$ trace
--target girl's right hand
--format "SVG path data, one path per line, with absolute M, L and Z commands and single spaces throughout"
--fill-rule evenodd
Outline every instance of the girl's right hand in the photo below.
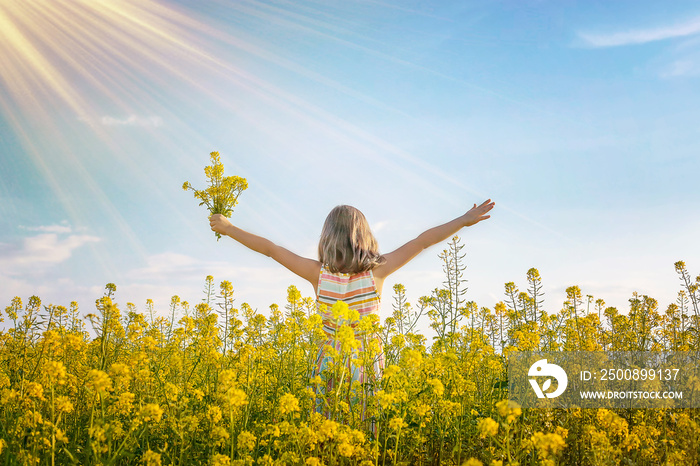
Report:
M 220 234 L 226 234 L 226 230 L 232 225 L 228 218 L 227 218 L 221 214 L 215 214 L 209 217 L 211 229 L 213 231 Z

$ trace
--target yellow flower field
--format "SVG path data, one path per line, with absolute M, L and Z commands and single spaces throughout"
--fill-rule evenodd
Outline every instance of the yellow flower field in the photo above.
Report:
M 570 287 L 561 310 L 550 315 L 543 310 L 539 274 L 534 268 L 527 273 L 528 289 L 522 293 L 514 283 L 505 284 L 506 300 L 489 309 L 465 300 L 460 274 L 449 274 L 445 286 L 410 306 L 401 285 L 394 286 L 394 314 L 383 322 L 365 320 L 359 327 L 377 332 L 384 341 L 387 368 L 378 386 L 350 387 L 345 372 L 348 361 L 368 365 L 372 355 L 358 354 L 350 325 L 337 333 L 343 344 L 327 377 L 335 377 L 336 388 L 321 400 L 331 419 L 315 413 L 315 387 L 325 382 L 312 372 L 319 342 L 324 338 L 314 301 L 290 286 L 284 310 L 272 305 L 267 317 L 244 303 L 233 308 L 231 282 L 221 282 L 218 288 L 208 276 L 205 300 L 193 306 L 173 296 L 168 318 L 157 316 L 151 302 L 142 313 L 133 304 L 117 305 L 115 285 L 108 284 L 94 311 L 83 318 L 76 302 L 68 308 L 43 304 L 38 297 L 12 299 L 2 314 L 4 330 L 0 331 L 0 464 L 171 465 L 200 464 L 223 465 L 528 465 L 585 464 L 686 465 L 700 463 L 700 417 L 697 410 L 526 410 L 507 400 L 506 359 L 511 352 L 525 349 L 568 350 L 698 350 L 698 300 L 700 276 L 693 281 L 682 262 L 675 264 L 683 288 L 678 302 L 661 311 L 653 298 L 633 295 L 628 311 L 606 307 L 602 300 L 584 300 L 578 287 Z M 431 342 L 415 331 L 418 319 L 428 319 L 437 337 Z M 448 248 L 443 257 L 447 271 L 459 271 L 461 264 Z M 367 404 L 368 416 L 363 420 L 360 411 L 360 399 Z M 344 314 L 341 304 L 333 311 Z

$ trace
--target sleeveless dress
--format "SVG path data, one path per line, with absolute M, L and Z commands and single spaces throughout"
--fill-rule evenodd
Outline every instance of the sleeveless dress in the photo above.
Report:
M 338 326 L 331 312 L 332 305 L 341 300 L 346 303 L 351 310 L 356 310 L 362 318 L 371 314 L 379 315 L 380 299 L 372 271 L 368 271 L 356 274 L 332 273 L 324 267 L 321 268 L 318 285 L 317 306 L 322 319 L 326 341 L 321 344 L 317 353 L 314 376 L 319 375 L 323 382 L 317 391 L 317 395 L 332 394 L 334 389 L 334 379 L 324 373 L 332 359 L 331 355 L 327 354 L 326 345 L 333 347 L 340 353 L 342 343 L 336 340 L 335 335 Z M 362 393 L 356 392 L 350 396 L 342 396 L 342 400 L 351 405 L 362 403 L 362 420 L 366 420 L 366 399 L 369 394 L 376 391 L 384 368 L 384 355 L 382 342 L 378 336 L 361 332 L 355 323 L 350 324 L 355 332 L 355 338 L 359 344 L 358 359 L 362 360 L 365 342 L 376 341 L 379 349 L 377 353 L 367 365 L 356 366 L 348 360 L 346 364 L 346 374 L 344 379 L 359 383 Z M 330 416 L 321 399 L 317 397 L 316 412 Z M 373 421 L 369 427 L 375 430 Z

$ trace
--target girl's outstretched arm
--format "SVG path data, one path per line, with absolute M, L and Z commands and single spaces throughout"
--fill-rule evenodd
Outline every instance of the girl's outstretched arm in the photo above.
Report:
M 466 226 L 470 226 L 487 219 L 491 216 L 486 214 L 496 205 L 489 199 L 477 207 L 475 203 L 473 208 L 461 216 L 447 223 L 437 226 L 426 231 L 413 240 L 412 240 L 390 253 L 384 255 L 386 262 L 373 270 L 374 275 L 378 278 L 383 280 L 387 276 L 395 271 L 407 263 L 426 248 L 445 240 L 456 233 L 462 228 Z
M 266 256 L 270 257 L 297 275 L 309 281 L 315 288 L 317 284 L 321 265 L 319 261 L 314 260 L 302 257 L 278 245 L 267 239 L 245 231 L 233 225 L 227 218 L 220 214 L 214 214 L 209 218 L 212 231 L 231 237 L 247 247 Z

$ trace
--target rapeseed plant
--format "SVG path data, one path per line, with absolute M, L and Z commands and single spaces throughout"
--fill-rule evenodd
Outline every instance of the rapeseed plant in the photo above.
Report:
M 183 187 L 184 191 L 192 190 L 195 198 L 201 201 L 199 205 L 205 205 L 209 211 L 211 215 L 217 214 L 221 214 L 226 217 L 230 217 L 241 193 L 248 187 L 247 179 L 237 176 L 224 176 L 224 167 L 218 152 L 210 152 L 211 166 L 206 166 L 204 170 L 208 185 L 208 187 L 202 190 L 196 190 L 189 181 L 184 182 Z M 220 234 L 216 233 L 217 240 L 221 238 Z
M 285 308 L 273 307 L 266 317 L 243 302 L 237 309 L 230 306 L 230 283 L 223 282 L 217 298 L 211 277 L 208 300 L 192 307 L 174 296 L 167 317 L 160 317 L 150 303 L 143 314 L 130 304 L 125 313 L 116 301 L 116 286 L 109 284 L 87 321 L 92 323 L 92 334 L 77 314 L 77 303 L 66 309 L 42 304 L 40 298 L 13 299 L 3 312 L 9 327 L 0 332 L 0 464 L 138 464 L 167 465 L 210 464 L 381 465 L 393 464 L 553 465 L 574 464 L 698 464 L 700 460 L 700 419 L 696 410 L 667 408 L 658 410 L 568 409 L 526 410 L 508 400 L 504 384 L 508 354 L 525 349 L 697 350 L 699 321 L 692 299 L 698 297 L 698 287 L 681 262 L 676 264 L 683 289 L 678 301 L 663 312 L 651 297 L 633 295 L 627 315 L 589 297 L 590 309 L 581 290 L 570 286 L 561 309 L 548 315 L 540 292 L 541 278 L 534 268 L 527 272 L 528 290 L 522 293 L 514 283 L 506 285 L 506 300 L 490 309 L 466 301 L 455 261 L 447 254 L 443 260 L 451 275 L 444 288 L 418 301 L 441 335 L 427 347 L 424 337 L 412 333 L 417 313 L 406 300 L 404 287 L 396 287 L 397 314 L 381 324 L 375 316 L 361 319 L 341 303 L 325 311 L 339 323 L 335 338 L 327 352 L 336 360 L 324 378 L 312 371 L 319 343 L 326 340 L 314 304 L 291 286 Z M 382 378 L 359 387 L 351 382 L 348 366 L 369 365 L 381 349 L 374 336 L 382 339 L 387 362 Z M 314 387 L 326 385 L 328 375 L 335 384 L 322 400 L 333 414 L 330 418 L 317 413 Z

